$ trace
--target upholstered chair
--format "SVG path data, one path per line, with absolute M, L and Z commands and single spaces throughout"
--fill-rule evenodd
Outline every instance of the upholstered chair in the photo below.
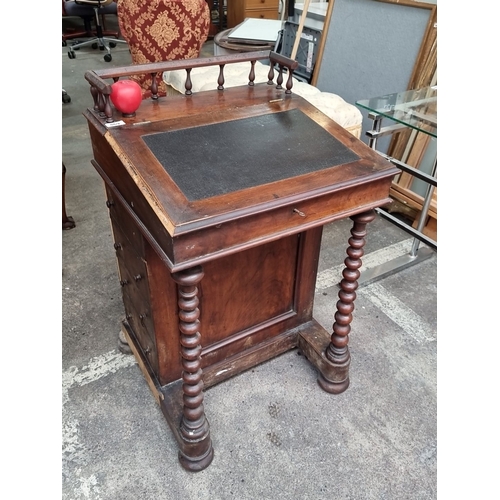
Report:
M 210 11 L 206 0 L 117 0 L 118 6 L 118 21 L 122 36 L 129 44 L 133 64 L 194 58 L 199 56 L 202 47 L 208 37 L 210 21 Z M 152 79 L 149 75 L 134 77 L 143 90 L 143 98 L 149 97 Z M 168 89 L 159 74 L 157 78 L 159 86 L 158 96 L 166 95 Z

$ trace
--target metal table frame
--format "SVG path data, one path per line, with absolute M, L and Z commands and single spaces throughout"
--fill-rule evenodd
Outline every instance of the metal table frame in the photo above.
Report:
M 437 249 L 437 242 L 423 233 L 423 231 L 434 191 L 437 186 L 437 155 L 434 160 L 430 175 L 407 164 L 381 152 L 377 151 L 381 156 L 387 159 L 401 170 L 428 184 L 416 229 L 389 213 L 381 209 L 375 209 L 378 214 L 414 237 L 411 249 L 407 254 L 377 266 L 363 271 L 358 281 L 359 286 L 364 286 L 416 264 L 431 257 Z M 410 126 L 401 122 L 393 125 L 382 127 L 382 122 L 385 115 L 372 111 L 367 115 L 372 121 L 372 129 L 365 133 L 369 139 L 368 145 L 375 150 L 378 138 L 390 135 Z M 421 114 L 418 118 L 425 121 L 425 116 Z M 421 242 L 428 246 L 420 247 Z M 425 130 L 415 129 L 424 132 Z

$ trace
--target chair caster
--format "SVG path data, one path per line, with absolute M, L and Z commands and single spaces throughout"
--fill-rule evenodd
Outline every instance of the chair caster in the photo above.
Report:
M 69 59 L 74 59 L 76 58 L 76 54 L 75 53 L 73 50 L 69 50 L 67 54 L 68 54 Z
M 111 48 L 115 48 L 117 44 L 114 42 L 109 42 L 110 49 Z
M 67 103 L 71 102 L 71 98 L 67 93 L 67 92 L 63 90 L 62 93 L 62 101 L 63 103 Z
M 106 54 L 104 57 L 104 61 L 106 62 L 110 62 L 112 60 L 112 56 L 110 54 Z

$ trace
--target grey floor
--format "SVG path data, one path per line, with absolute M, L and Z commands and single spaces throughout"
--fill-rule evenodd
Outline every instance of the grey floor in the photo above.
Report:
M 72 101 L 62 105 L 62 158 L 67 167 L 66 188 L 67 213 L 76 221 L 76 227 L 62 233 L 62 372 L 63 390 L 62 417 L 62 499 L 67 500 L 205 500 L 371 499 L 418 500 L 437 499 L 437 398 L 436 377 L 437 327 L 437 255 L 409 268 L 359 289 L 351 335 L 351 386 L 345 393 L 335 396 L 323 392 L 316 383 L 316 372 L 296 349 L 205 391 L 205 406 L 216 456 L 208 469 L 195 474 L 184 471 L 178 463 L 176 443 L 134 359 L 117 351 L 117 338 L 123 311 L 102 180 L 90 164 L 92 156 L 87 126 L 81 112 L 93 102 L 83 73 L 87 70 L 131 63 L 127 46 L 117 46 L 110 63 L 103 62 L 103 53 L 84 47 L 72 61 L 66 56 L 67 48 L 62 47 L 62 84 Z M 342 221 L 325 227 L 315 301 L 315 317 L 327 330 L 331 328 L 350 221 Z M 364 263 L 367 268 L 409 252 L 410 236 L 379 217 L 369 227 Z M 202 53 L 209 56 L 214 49 L 209 42 Z

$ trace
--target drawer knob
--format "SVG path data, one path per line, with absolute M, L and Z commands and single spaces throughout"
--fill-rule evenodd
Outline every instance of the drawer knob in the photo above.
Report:
M 305 213 L 301 211 L 296 208 L 294 208 L 293 211 L 294 212 L 298 214 L 298 215 L 302 217 L 306 217 L 306 214 Z
M 106 203 L 106 205 L 108 209 L 112 207 L 113 205 L 114 207 L 114 202 L 112 201 L 107 200 Z
M 141 280 L 142 279 L 142 275 L 141 274 L 137 274 L 139 275 L 134 276 L 134 280 L 137 282 Z
M 122 287 L 128 284 L 128 280 L 120 280 L 120 284 Z
M 114 245 L 113 245 L 116 251 L 117 250 L 118 250 L 122 248 L 122 245 L 119 243 L 114 243 Z

